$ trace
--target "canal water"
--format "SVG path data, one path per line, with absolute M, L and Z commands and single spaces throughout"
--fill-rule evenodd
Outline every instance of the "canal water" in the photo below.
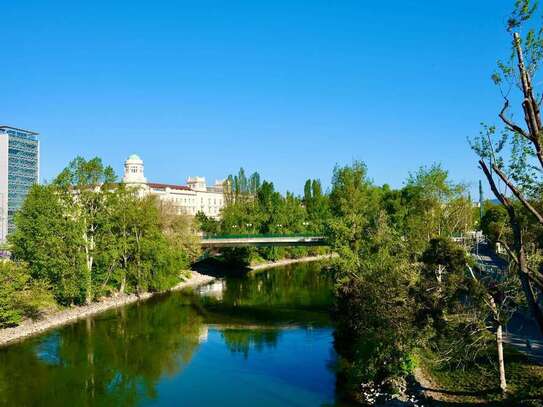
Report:
M 241 277 L 225 278 L 191 292 L 175 292 L 111 311 L 50 332 L 0 350 L 0 405 L 13 406 L 324 406 L 343 406 L 336 391 L 335 356 L 333 349 L 333 331 L 329 317 L 329 308 L 332 300 L 331 279 L 319 263 L 305 263 L 267 270 Z

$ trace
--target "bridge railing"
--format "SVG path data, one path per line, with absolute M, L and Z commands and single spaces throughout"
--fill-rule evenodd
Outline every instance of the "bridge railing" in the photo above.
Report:
M 306 232 L 304 233 L 300 233 L 278 234 L 216 234 L 218 235 L 212 234 L 207 234 L 203 236 L 203 239 L 233 239 L 256 238 L 278 238 L 301 237 L 317 237 L 321 235 L 317 233 L 310 233 Z

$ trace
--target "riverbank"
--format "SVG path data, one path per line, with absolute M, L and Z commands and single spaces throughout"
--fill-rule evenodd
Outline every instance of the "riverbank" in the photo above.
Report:
M 37 320 L 27 320 L 15 327 L 11 328 L 0 329 L 0 347 L 5 346 L 32 336 L 38 335 L 52 329 L 75 322 L 81 319 L 96 315 L 105 311 L 134 303 L 140 301 L 144 301 L 160 293 L 144 293 L 139 295 L 133 294 L 128 294 L 105 298 L 101 300 L 88 305 L 73 307 L 45 313 Z M 335 257 L 335 254 L 310 256 L 294 259 L 285 259 L 273 262 L 268 262 L 250 266 L 250 271 L 255 271 L 284 266 L 292 264 L 325 260 Z M 207 284 L 216 279 L 216 277 L 192 271 L 190 278 L 180 283 L 168 291 L 176 291 L 188 288 L 192 288 Z
M 418 355 L 419 363 L 413 374 L 416 384 L 416 388 L 424 400 L 433 405 L 445 405 L 452 404 L 472 406 L 484 404 L 493 405 L 528 406 L 542 405 L 543 397 L 543 366 L 525 356 L 512 346 L 506 344 L 504 348 L 508 386 L 507 396 L 503 398 L 499 389 L 499 379 L 496 371 L 493 346 L 489 347 L 488 353 L 484 355 L 475 363 L 461 368 L 441 366 L 434 361 L 435 357 L 426 351 Z
M 249 269 L 252 271 L 262 270 L 277 267 L 293 264 L 307 262 L 311 262 L 331 259 L 337 256 L 337 254 L 328 254 L 324 255 L 320 255 L 303 257 L 299 258 L 289 259 L 285 259 L 272 262 L 261 263 L 254 265 L 249 266 Z
M 81 319 L 85 318 L 116 308 L 137 302 L 146 300 L 160 293 L 144 293 L 139 295 L 133 294 L 126 294 L 113 297 L 109 297 L 97 302 L 88 305 L 73 307 L 50 313 L 46 313 L 38 320 L 28 320 L 15 327 L 11 328 L 0 329 L 0 347 L 40 334 L 54 328 L 69 324 Z M 207 284 L 216 279 L 212 276 L 204 275 L 192 270 L 190 278 L 180 283 L 168 291 L 176 291 L 188 288 L 192 288 Z

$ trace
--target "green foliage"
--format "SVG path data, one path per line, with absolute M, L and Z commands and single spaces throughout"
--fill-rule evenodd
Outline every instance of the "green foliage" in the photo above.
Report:
M 414 366 L 413 357 L 417 348 L 426 344 L 450 326 L 472 327 L 461 323 L 449 325 L 448 316 L 457 316 L 461 297 L 465 301 L 473 284 L 464 278 L 466 259 L 463 249 L 448 240 L 452 235 L 464 233 L 474 228 L 473 206 L 464 186 L 450 182 L 447 172 L 437 165 L 421 169 L 410 175 L 404 188 L 395 191 L 387 185 L 379 187 L 373 185 L 366 175 L 366 168 L 363 163 L 356 162 L 351 166 L 335 168 L 330 199 L 331 217 L 327 226 L 327 239 L 338 256 L 333 265 L 337 281 L 335 315 L 336 324 L 335 345 L 340 357 L 339 369 L 350 390 L 356 394 L 363 384 L 370 382 L 380 383 L 390 378 L 404 378 Z M 485 319 L 473 319 L 479 323 Z
M 62 199 L 62 195 L 57 187 L 52 185 L 34 185 L 30 190 L 21 208 L 16 215 L 15 222 L 17 227 L 14 233 L 9 236 L 9 240 L 12 245 L 12 256 L 15 260 L 24 261 L 28 264 L 30 273 L 33 279 L 43 281 L 51 287 L 57 302 L 64 305 L 79 303 L 83 300 L 81 281 L 84 272 L 85 260 L 81 249 L 82 243 L 82 234 L 78 224 L 71 218 L 66 210 L 66 204 Z
M 431 239 L 437 237 L 448 237 L 458 234 L 464 234 L 468 231 L 473 229 L 474 223 L 472 207 L 472 203 L 468 196 L 464 185 L 451 182 L 448 178 L 448 173 L 438 165 L 433 165 L 428 168 L 422 167 L 415 173 L 409 176 L 404 192 L 404 201 L 408 210 L 403 221 L 404 232 L 415 254 L 420 254 Z
M 508 232 L 508 215 L 506 209 L 501 205 L 493 204 L 488 201 L 485 205 L 484 215 L 481 222 L 481 229 L 486 237 L 492 242 L 495 243 L 506 236 Z
M 219 221 L 211 217 L 206 216 L 201 210 L 196 213 L 195 220 L 198 228 L 203 232 L 210 235 L 214 235 L 219 233 L 220 225 Z
M 43 307 L 50 307 L 54 305 L 54 301 L 46 283 L 42 281 L 36 281 L 31 278 L 28 268 L 23 264 L 19 264 L 9 261 L 0 261 L 0 328 L 10 327 L 19 324 L 24 317 L 35 317 Z
M 289 192 L 283 195 L 275 190 L 274 184 L 268 181 L 262 181 L 259 174 L 255 173 L 247 180 L 242 168 L 236 176 L 229 176 L 225 184 L 226 204 L 221 213 L 221 219 L 217 221 L 209 218 L 202 214 L 197 214 L 197 219 L 200 230 L 206 233 L 220 235 L 259 235 L 320 234 L 324 233 L 325 226 L 330 216 L 328 197 L 322 193 L 322 187 L 319 180 L 307 180 L 305 187 L 305 196 L 301 198 Z M 223 258 L 227 263 L 237 266 L 246 266 L 252 263 L 265 260 L 272 261 L 287 257 L 300 257 L 306 255 L 309 251 L 305 248 L 275 248 L 258 248 L 222 249 Z
M 337 322 L 335 337 L 335 345 L 341 358 L 342 374 L 348 378 L 349 387 L 354 391 L 359 384 L 371 381 L 380 382 L 389 377 L 402 377 L 409 373 L 408 368 L 412 366 L 411 357 L 414 348 L 420 340 L 420 333 L 415 324 L 416 301 L 411 292 L 415 281 L 416 270 L 408 261 L 407 248 L 397 234 L 388 227 L 386 217 L 381 216 L 364 241 L 356 268 L 340 278 L 336 293 L 335 318 Z
M 33 186 L 16 218 L 16 232 L 10 236 L 13 258 L 27 263 L 31 278 L 50 287 L 58 303 L 64 305 L 87 303 L 105 295 L 129 292 L 162 291 L 175 285 L 188 267 L 190 261 L 196 260 L 200 253 L 199 242 L 191 220 L 186 215 L 178 215 L 166 205 L 160 205 L 154 197 L 141 198 L 136 191 L 114 182 L 116 178 L 110 167 L 105 167 L 98 158 L 87 161 L 77 157 L 56 179 L 53 184 L 44 186 Z
M 441 363 L 447 363 L 459 366 L 475 359 L 488 345 L 492 340 L 492 334 L 487 330 L 486 323 L 489 317 L 490 311 L 485 301 L 487 293 L 484 286 L 467 274 L 467 265 L 469 260 L 464 249 L 457 244 L 446 238 L 436 238 L 431 241 L 422 256 L 423 265 L 419 279 L 417 283 L 416 296 L 418 305 L 417 318 L 417 325 L 427 331 L 426 343 L 439 357 Z

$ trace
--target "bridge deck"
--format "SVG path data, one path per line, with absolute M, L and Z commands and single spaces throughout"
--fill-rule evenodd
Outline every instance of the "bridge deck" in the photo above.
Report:
M 247 247 L 252 246 L 256 247 L 275 246 L 322 246 L 327 245 L 323 236 L 299 236 L 277 237 L 264 237 L 229 237 L 205 238 L 201 240 L 202 247 L 216 248 L 225 247 Z

